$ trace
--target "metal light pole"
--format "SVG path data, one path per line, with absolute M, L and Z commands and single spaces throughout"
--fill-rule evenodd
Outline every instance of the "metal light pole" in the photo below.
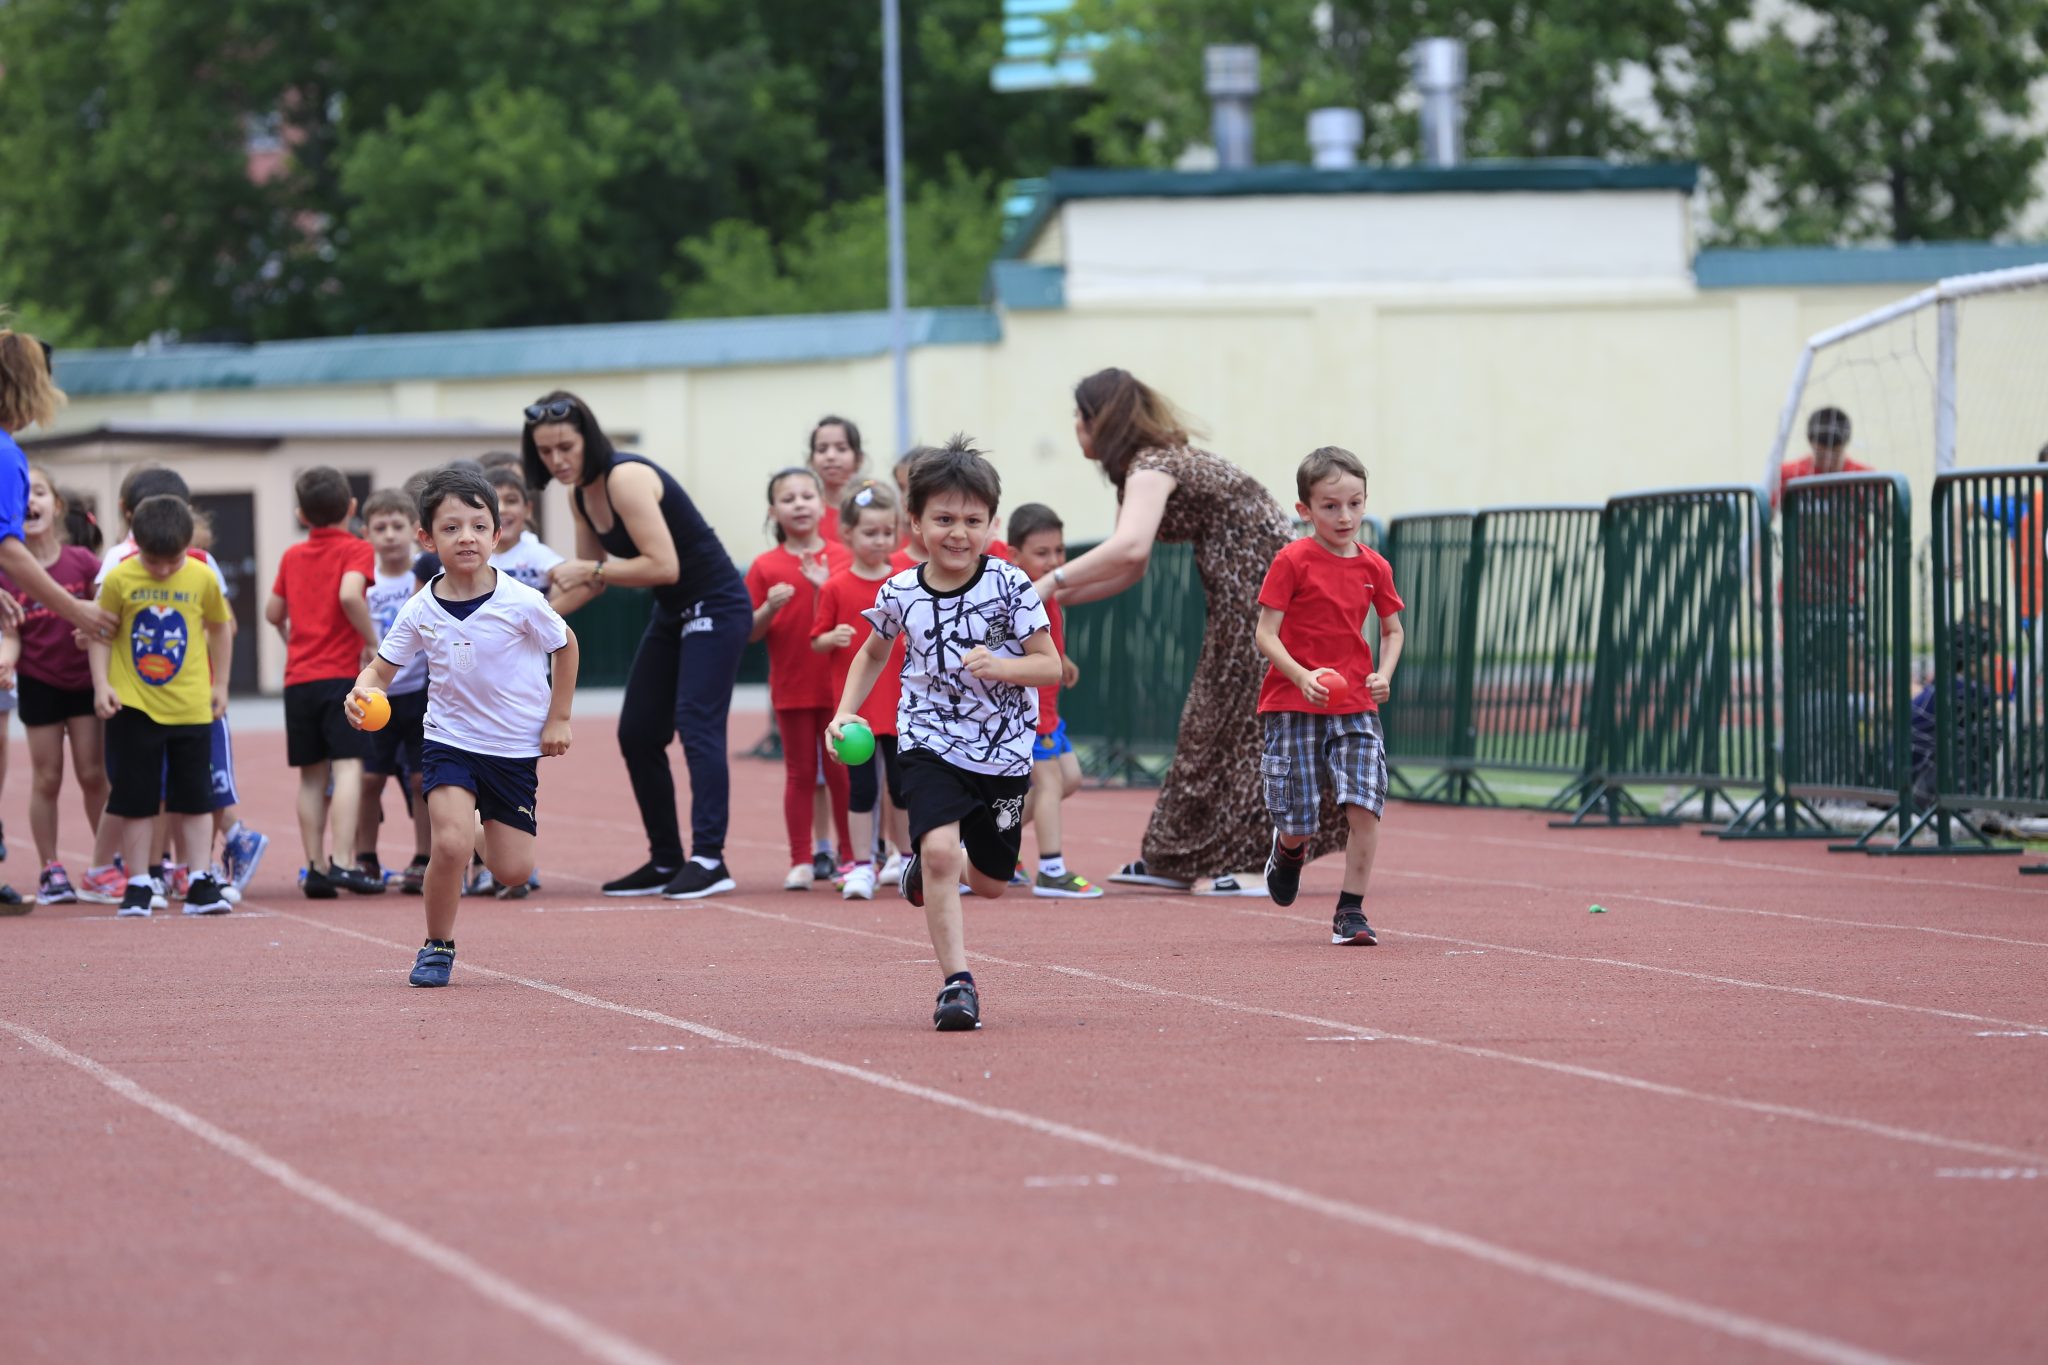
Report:
M 899 9 L 898 0 L 882 0 L 884 79 L 885 157 L 888 248 L 888 288 L 897 456 L 910 448 L 911 424 L 909 396 L 907 294 L 904 229 L 902 99 Z

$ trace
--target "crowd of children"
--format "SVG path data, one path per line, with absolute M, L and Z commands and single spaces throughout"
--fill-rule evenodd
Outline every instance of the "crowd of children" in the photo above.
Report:
M 1066 547 L 1059 513 L 1039 502 L 1014 508 L 1000 540 L 1001 476 L 967 437 L 904 453 L 887 483 L 867 476 L 858 426 L 835 415 L 814 425 L 807 464 L 779 470 L 767 483 L 769 546 L 745 572 L 754 640 L 767 644 L 770 706 L 782 741 L 788 891 L 832 883 L 846 900 L 870 900 L 887 885 L 924 910 L 944 980 L 933 1015 L 939 1030 L 979 1028 L 982 1007 L 964 949 L 963 895 L 1093 899 L 1103 894 L 1063 856 L 1061 803 L 1080 787 L 1080 763 L 1059 714 L 1059 692 L 1077 681 L 1060 610 L 1036 585 L 1059 582 Z M 564 561 L 528 528 L 534 493 L 519 455 L 455 461 L 357 503 L 339 470 L 310 468 L 296 480 L 297 515 L 307 535 L 283 554 L 263 615 L 285 640 L 286 761 L 297 770 L 304 896 L 379 895 L 391 884 L 424 898 L 428 932 L 410 978 L 416 986 L 448 983 L 460 895 L 522 896 L 534 888 L 538 758 L 567 752 L 578 651 L 561 611 L 589 598 L 555 581 Z M 98 901 L 144 917 L 180 898 L 188 915 L 224 914 L 240 897 L 269 842 L 239 820 L 226 703 L 235 629 L 220 568 L 198 541 L 205 528 L 175 470 L 131 470 L 118 498 L 128 533 L 100 559 L 96 531 L 41 468 L 30 468 L 13 513 L 0 486 L 0 559 L 34 584 L 0 573 L 0 684 L 29 731 L 40 902 Z M 1374 943 L 1363 905 L 1388 778 L 1376 713 L 1400 655 L 1399 599 L 1386 560 L 1358 543 L 1367 473 L 1349 452 L 1326 446 L 1300 464 L 1297 510 L 1313 531 L 1278 554 L 1260 587 L 1257 646 L 1271 664 L 1257 705 L 1264 725 L 1263 793 L 1274 832 L 1265 877 L 1273 901 L 1290 905 L 1326 792 L 1343 811 L 1350 835 L 1332 942 Z M 95 842 L 92 861 L 74 886 L 57 850 L 66 749 Z M 394 777 L 413 832 L 410 862 L 387 875 L 377 852 L 386 789 Z M 873 750 L 849 767 L 837 746 L 856 722 L 874 734 Z M 1375 662 L 1362 628 L 1376 610 L 1384 655 Z M 1025 827 L 1036 832 L 1035 875 L 1020 869 Z

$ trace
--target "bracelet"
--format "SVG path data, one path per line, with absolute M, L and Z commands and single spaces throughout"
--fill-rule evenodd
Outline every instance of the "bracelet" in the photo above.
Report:
M 1063 589 L 1066 585 L 1065 581 L 1064 566 L 1059 566 L 1054 569 L 1051 576 L 1056 589 Z
M 605 584 L 604 574 L 605 566 L 605 561 L 600 560 L 595 563 L 593 576 L 596 583 L 601 589 Z

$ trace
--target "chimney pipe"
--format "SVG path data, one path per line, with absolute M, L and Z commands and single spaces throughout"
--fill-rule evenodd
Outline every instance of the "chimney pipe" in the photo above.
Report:
M 1259 49 L 1250 45 L 1218 45 L 1205 48 L 1206 92 L 1212 100 L 1212 134 L 1220 170 L 1246 169 L 1254 165 L 1252 101 L 1259 92 Z
M 1411 51 L 1412 79 L 1421 99 L 1422 164 L 1448 168 L 1464 161 L 1462 101 L 1467 72 L 1465 44 L 1457 39 L 1432 38 L 1419 41 Z
M 1363 119 L 1361 111 L 1351 108 L 1329 107 L 1310 111 L 1307 122 L 1307 135 L 1312 154 L 1312 164 L 1319 169 L 1346 169 L 1357 165 L 1358 150 L 1363 140 Z

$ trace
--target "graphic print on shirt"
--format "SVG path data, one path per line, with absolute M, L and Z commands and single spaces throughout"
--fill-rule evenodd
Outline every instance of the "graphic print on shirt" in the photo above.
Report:
M 143 681 L 153 686 L 163 686 L 176 678 L 184 663 L 189 642 L 184 616 L 175 609 L 161 606 L 144 606 L 136 613 L 131 630 L 131 652 L 136 672 Z
M 998 775 L 1019 776 L 1030 772 L 1030 752 L 1037 723 L 1038 689 L 972 677 L 961 664 L 964 656 L 979 645 L 1004 658 L 1023 657 L 1022 641 L 1048 625 L 1046 613 L 1027 575 L 1006 562 L 986 560 L 978 579 L 961 591 L 941 596 L 926 589 L 916 568 L 897 575 L 882 586 L 873 609 L 863 614 L 884 638 L 904 637 L 906 649 L 898 716 L 902 748 L 922 748 L 962 768 Z

